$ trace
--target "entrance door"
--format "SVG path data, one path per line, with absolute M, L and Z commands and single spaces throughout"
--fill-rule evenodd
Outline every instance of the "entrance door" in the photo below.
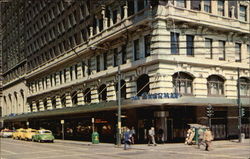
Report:
M 173 140 L 173 119 L 169 119 L 168 117 L 167 122 L 167 141 L 169 142 Z

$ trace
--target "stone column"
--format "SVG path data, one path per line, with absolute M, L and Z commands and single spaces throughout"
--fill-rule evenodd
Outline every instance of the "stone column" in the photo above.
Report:
M 65 82 L 64 73 L 66 72 L 62 71 L 61 72 L 61 79 L 62 79 L 61 83 L 64 84 Z
M 41 91 L 43 87 L 42 86 L 42 80 L 40 80 L 42 79 L 38 80 L 38 85 L 39 91 Z
M 48 97 L 47 100 L 47 110 L 52 110 L 53 109 L 52 104 L 52 102 L 51 97 Z
M 55 75 L 56 77 L 56 85 L 60 85 L 60 81 L 61 83 L 60 78 L 60 73 L 58 72 L 57 71 Z
M 136 85 L 136 81 L 133 79 L 131 79 L 127 78 L 126 80 L 125 78 L 127 88 L 126 89 L 126 93 L 127 93 L 126 97 L 129 98 L 133 97 L 131 96 L 136 96 L 137 92 Z
M 52 82 L 51 80 L 52 84 L 52 88 L 53 87 L 55 86 L 55 82 L 54 77 L 56 75 L 52 74 Z
M 91 92 L 91 103 L 99 103 L 98 95 L 98 91 L 97 88 L 93 88 Z M 93 85 L 93 87 L 94 87 L 94 86 Z
M 27 110 L 27 112 L 32 112 L 32 108 L 29 103 L 26 104 Z
M 76 79 L 75 67 L 77 66 L 73 65 L 72 68 L 72 81 Z
M 128 9 L 127 2 L 123 8 L 124 8 L 124 18 L 122 19 L 126 19 L 128 16 Z
M 97 16 L 95 18 L 97 26 L 96 27 L 96 33 L 97 35 L 100 31 L 99 30 L 99 20 Z
M 110 26 L 113 26 L 113 13 L 111 8 L 109 6 L 110 18 Z
M 225 17 L 229 17 L 229 13 L 228 10 L 229 10 L 228 6 L 229 8 L 228 1 L 226 1 L 228 0 L 224 1 L 224 11 Z
M 46 82 L 46 78 L 43 78 L 43 86 L 45 90 L 47 89 Z
M 84 105 L 85 104 L 84 99 L 84 95 L 83 90 L 78 90 L 77 93 L 77 97 L 78 105 Z
M 32 101 L 32 112 L 37 112 L 38 110 L 37 111 L 37 106 L 35 101 Z
M 115 88 L 115 83 L 113 82 L 108 84 L 107 85 L 107 101 L 115 101 L 117 99 L 116 94 L 117 94 Z
M 186 50 L 187 46 L 186 43 L 187 45 L 186 39 L 187 41 L 186 35 L 183 33 L 181 33 L 179 37 L 179 54 L 182 55 L 187 55 L 187 48 Z
M 121 20 L 121 8 L 119 6 L 117 13 L 117 22 L 120 22 Z
M 62 106 L 61 99 L 59 95 L 58 95 L 54 98 L 56 98 L 56 108 L 62 108 Z
M 88 28 L 90 29 L 90 38 L 93 37 L 93 27 Z
M 66 98 L 66 107 L 72 107 L 73 104 L 72 103 L 71 93 L 69 92 L 68 92 L 65 94 Z
M 201 0 L 200 5 L 201 7 L 201 11 L 204 12 L 205 11 L 204 8 L 204 0 Z
M 186 2 L 186 6 L 189 11 L 191 8 L 191 0 L 187 0 Z
M 82 63 L 78 63 L 77 66 L 77 73 L 78 79 L 84 77 L 82 67 Z
M 43 100 L 39 100 L 39 111 L 44 111 L 45 110 Z
M 47 81 L 47 88 L 51 88 L 51 83 L 49 75 L 46 79 Z
M 66 69 L 66 82 L 72 81 L 69 79 L 71 79 L 70 74 L 70 68 L 68 66 Z
M 217 11 L 218 7 L 217 8 L 218 1 L 214 0 L 211 0 L 211 13 L 215 15 L 217 15 Z

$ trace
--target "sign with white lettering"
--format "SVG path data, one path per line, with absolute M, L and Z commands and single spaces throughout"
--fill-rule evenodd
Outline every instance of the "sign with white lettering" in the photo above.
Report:
M 144 93 L 140 96 L 135 96 L 131 97 L 131 100 L 139 100 L 143 99 L 141 100 L 154 99 L 171 99 L 169 98 L 173 99 L 176 99 L 181 97 L 182 95 L 179 93 L 156 93 L 150 94 Z

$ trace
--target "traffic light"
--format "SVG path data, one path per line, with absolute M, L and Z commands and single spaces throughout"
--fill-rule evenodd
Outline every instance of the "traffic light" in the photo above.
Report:
M 242 117 L 245 116 L 245 109 L 243 108 L 241 108 L 241 115 Z
M 210 117 L 214 115 L 214 111 L 212 106 L 210 105 L 208 105 L 206 109 L 207 109 L 206 113 L 207 111 L 207 117 Z

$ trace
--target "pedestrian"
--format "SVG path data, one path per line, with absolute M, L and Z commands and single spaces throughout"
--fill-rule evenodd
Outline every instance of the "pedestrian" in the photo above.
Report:
M 150 127 L 152 128 L 150 129 L 148 135 L 149 133 L 148 138 L 149 138 L 148 141 L 148 146 L 152 145 L 151 144 L 151 142 L 152 142 L 154 146 L 158 146 L 157 145 L 155 141 L 155 132 L 154 127 Z
M 195 133 L 195 129 L 194 128 L 190 128 L 189 130 L 188 128 L 187 134 L 186 141 L 185 139 L 185 144 L 190 145 L 192 144 L 192 141 L 194 137 Z
M 198 147 L 200 150 L 200 145 L 204 145 L 204 139 L 203 141 L 204 137 L 204 131 L 201 127 L 198 131 Z
M 208 127 L 204 133 L 204 139 L 206 147 L 205 150 L 208 151 L 211 149 L 211 143 L 213 139 L 213 136 L 211 131 Z
M 132 144 L 136 143 L 134 142 L 135 138 L 135 134 L 136 134 L 134 127 L 132 127 L 130 131 L 131 140 L 131 144 Z
M 158 140 L 160 143 L 164 143 L 164 132 L 162 128 L 161 127 L 158 131 Z
M 125 128 L 124 137 L 124 150 L 126 150 L 130 147 L 131 141 L 130 137 L 131 138 L 130 130 L 127 128 Z

